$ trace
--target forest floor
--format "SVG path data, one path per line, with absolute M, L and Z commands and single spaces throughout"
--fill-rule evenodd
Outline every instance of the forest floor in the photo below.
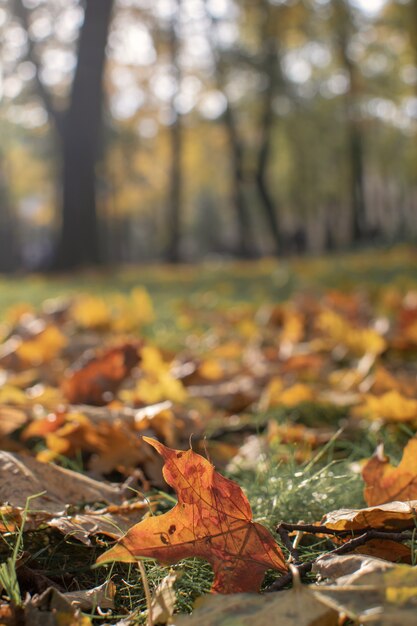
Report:
M 93 624 L 282 624 L 290 626 L 351 623 L 410 624 L 417 605 L 416 547 L 417 475 L 417 250 L 400 248 L 302 260 L 213 263 L 202 266 L 153 266 L 57 277 L 36 276 L 0 279 L 0 624 L 87 626 Z M 189 617 L 196 599 L 209 592 L 214 580 L 216 590 L 232 595 L 212 596 Z M 259 565 L 264 594 L 234 597 L 233 592 L 259 591 L 253 572 Z M 246 495 L 255 521 L 271 532 L 259 549 L 260 531 L 247 514 Z M 142 437 L 156 438 L 165 445 L 155 451 Z M 119 552 L 101 556 L 120 539 Z M 124 533 L 138 523 L 140 530 L 123 540 Z M 285 595 L 294 582 L 298 600 Z M 166 485 L 158 452 L 164 456 Z M 233 483 L 223 480 L 205 459 Z M 178 500 L 182 509 L 169 513 Z M 151 543 L 157 534 L 161 545 Z

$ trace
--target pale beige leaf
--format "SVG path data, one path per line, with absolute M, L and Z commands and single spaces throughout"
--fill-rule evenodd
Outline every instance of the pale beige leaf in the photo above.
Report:
M 97 481 L 79 473 L 50 464 L 40 462 L 35 459 L 17 454 L 0 451 L 0 503 L 7 503 L 14 507 L 25 507 L 28 498 L 38 494 L 43 494 L 33 500 L 32 510 L 51 513 L 55 515 L 62 513 L 68 505 L 92 502 L 107 502 L 117 504 L 121 503 L 123 499 L 123 492 L 120 486 L 115 486 L 103 481 Z
M 191 616 L 178 616 L 175 620 L 175 626 L 223 626 L 227 624 L 239 626 L 261 626 L 276 624 L 280 626 L 338 626 L 338 613 L 334 610 L 330 609 L 317 599 L 306 586 L 297 586 L 291 590 L 263 595 L 247 594 L 236 594 L 220 596 L 206 596 L 197 601 L 195 610 Z

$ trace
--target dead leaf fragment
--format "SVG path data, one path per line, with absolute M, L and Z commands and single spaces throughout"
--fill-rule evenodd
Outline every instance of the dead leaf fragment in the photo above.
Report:
M 116 591 L 116 585 L 111 581 L 106 581 L 105 583 L 91 589 L 63 593 L 64 598 L 69 601 L 72 605 L 85 611 L 94 609 L 98 607 L 102 609 L 110 609 L 114 608 L 114 599 Z
M 180 572 L 171 571 L 159 584 L 154 591 L 151 605 L 152 617 L 152 622 L 155 624 L 168 624 L 172 623 L 172 617 L 174 612 L 176 600 L 176 595 L 173 587 L 175 583 L 181 576 Z

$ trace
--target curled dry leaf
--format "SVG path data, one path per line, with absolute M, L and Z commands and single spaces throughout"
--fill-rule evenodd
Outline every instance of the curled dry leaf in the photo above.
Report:
M 72 403 L 84 403 L 96 405 L 103 405 L 111 401 L 111 396 L 118 388 L 123 380 L 129 375 L 131 371 L 139 362 L 139 342 L 132 341 L 119 346 L 108 349 L 100 354 L 87 354 L 75 364 L 67 374 L 61 386 L 62 391 L 68 401 Z M 110 393 L 110 397 L 105 396 Z
M 403 456 L 400 464 L 396 467 L 391 465 L 388 458 L 384 454 L 382 446 L 379 446 L 374 456 L 370 458 L 362 470 L 362 474 L 365 484 L 364 496 L 367 503 L 372 506 L 393 501 L 393 500 L 404 501 L 409 501 L 417 499 L 417 437 L 409 440 L 403 451 Z
M 198 557 L 206 559 L 213 567 L 215 578 L 212 590 L 221 593 L 230 593 L 244 591 L 258 591 L 266 569 L 286 570 L 283 554 L 267 529 L 252 520 L 252 513 L 248 500 L 238 485 L 217 473 L 208 461 L 191 450 L 181 451 L 170 449 L 153 439 L 143 438 L 160 453 L 165 462 L 163 474 L 167 483 L 178 492 L 178 504 L 166 514 L 148 518 L 130 529 L 117 545 L 98 558 L 98 563 L 113 561 L 133 562 L 141 557 L 154 558 L 169 565 L 187 557 Z
M 412 527 L 417 511 L 417 500 L 406 502 L 391 502 L 376 506 L 360 509 L 342 509 L 331 512 L 325 515 L 322 519 L 320 523 L 330 529 L 339 531 L 364 530 L 372 529 L 390 531 L 400 531 Z

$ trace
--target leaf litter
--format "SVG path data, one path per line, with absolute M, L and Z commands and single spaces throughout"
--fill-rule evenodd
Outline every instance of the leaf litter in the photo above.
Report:
M 413 577 L 417 471 L 415 457 L 417 320 L 416 287 L 392 284 L 375 289 L 296 291 L 287 302 L 262 301 L 199 307 L 191 297 L 171 309 L 177 336 L 174 351 L 158 332 L 158 309 L 145 289 L 135 287 L 129 294 L 85 295 L 46 301 L 39 310 L 25 304 L 4 315 L 0 353 L 0 506 L 1 560 L 9 565 L 3 586 L 0 624 L 68 623 L 86 625 L 97 619 L 113 624 L 156 623 L 227 623 L 228 616 L 261 624 L 279 617 L 284 624 L 337 624 L 346 615 L 356 623 L 409 623 L 417 593 Z M 208 591 L 212 576 L 198 558 L 207 560 L 215 572 L 211 590 L 222 595 L 204 601 L 191 617 L 177 617 L 177 611 L 191 610 L 193 599 Z M 344 475 L 359 485 L 363 480 L 364 500 L 341 489 L 335 501 L 331 492 Z M 154 600 L 145 597 L 138 569 L 143 558 Z M 372 447 L 383 439 L 399 464 L 391 465 L 380 446 L 372 457 Z M 88 604 L 68 602 L 68 593 L 94 599 Z M 93 589 L 107 589 L 112 589 L 107 605 Z M 341 562 L 337 576 L 321 564 Z M 67 599 L 58 609 L 52 593 Z M 93 569 L 95 559 L 110 565 Z M 247 595 L 260 589 L 274 593 Z M 170 575 L 163 564 L 174 565 Z M 69 574 L 62 571 L 65 558 Z

